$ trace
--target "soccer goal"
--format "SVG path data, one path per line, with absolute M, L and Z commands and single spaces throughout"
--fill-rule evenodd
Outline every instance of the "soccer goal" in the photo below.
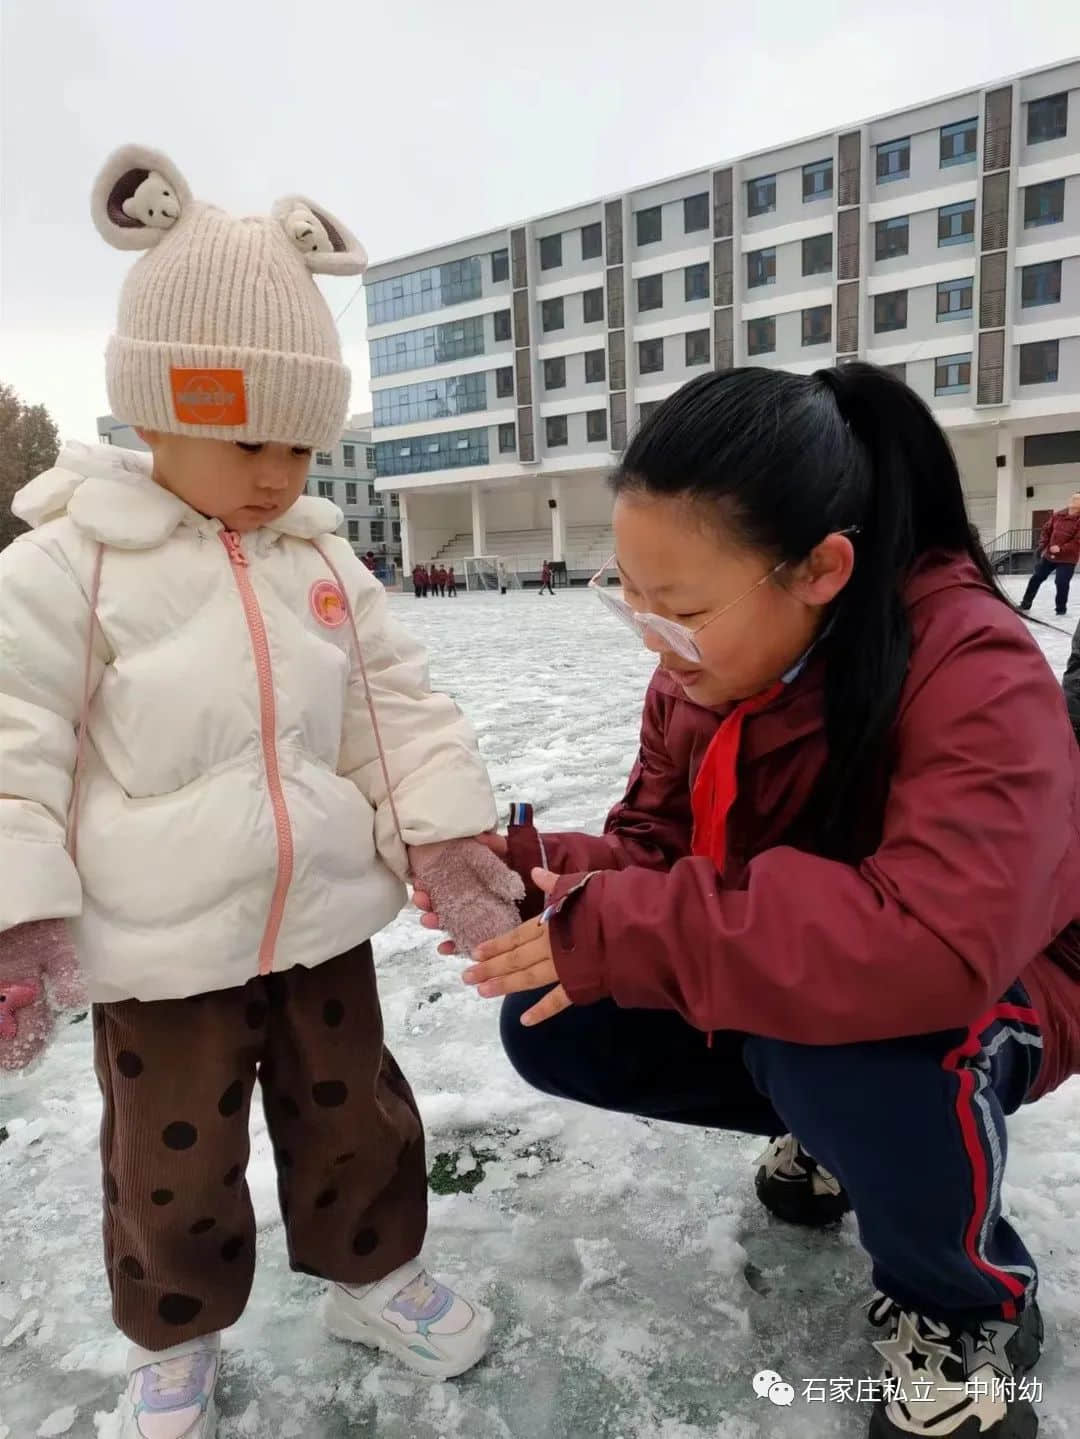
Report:
M 520 579 L 516 571 L 508 561 L 497 555 L 469 556 L 464 561 L 466 586 L 469 591 L 499 591 L 522 588 Z

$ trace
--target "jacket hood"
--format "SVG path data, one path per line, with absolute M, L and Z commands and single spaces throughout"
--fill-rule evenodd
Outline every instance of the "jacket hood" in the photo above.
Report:
M 158 546 L 181 524 L 212 535 L 223 528 L 220 520 L 205 517 L 152 480 L 152 457 L 146 453 L 70 440 L 62 449 L 54 467 L 40 474 L 17 493 L 11 506 L 14 514 L 34 529 L 65 515 L 92 540 L 122 549 L 143 549 Z M 262 528 L 309 541 L 336 532 L 343 520 L 342 512 L 329 500 L 302 495 L 288 511 Z

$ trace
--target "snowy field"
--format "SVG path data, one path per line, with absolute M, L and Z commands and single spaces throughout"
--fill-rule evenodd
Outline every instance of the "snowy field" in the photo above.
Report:
M 439 1189 L 432 1201 L 431 1265 L 493 1306 L 499 1326 L 490 1359 L 466 1379 L 441 1386 L 414 1381 L 394 1365 L 322 1335 L 314 1312 L 320 1284 L 287 1270 L 267 1131 L 256 1109 L 249 1180 L 259 1223 L 259 1263 L 252 1303 L 229 1334 L 220 1392 L 222 1439 L 807 1439 L 863 1439 L 868 1409 L 851 1401 L 807 1402 L 803 1386 L 809 1378 L 856 1380 L 879 1372 L 860 1304 L 870 1295 L 869 1267 L 849 1218 L 837 1233 L 806 1235 L 770 1220 L 753 1197 L 754 1140 L 585 1111 L 532 1093 L 508 1068 L 497 1039 L 497 1006 L 468 993 L 409 911 L 377 940 L 388 1039 L 418 1093 Z M 38 1072 L 0 1095 L 0 1186 L 5 1218 L 0 1253 L 0 1439 L 63 1435 L 115 1439 L 126 1342 L 112 1330 L 99 1252 L 98 1096 L 91 1069 L 90 1024 L 67 1026 Z M 547 827 L 596 827 L 619 792 L 632 760 L 649 658 L 590 595 L 561 592 L 553 599 L 530 593 L 393 604 L 432 649 L 435 682 L 455 693 L 478 729 L 503 811 L 510 799 L 532 799 Z M 1075 1082 L 1014 1119 L 1005 1206 L 1039 1260 L 1049 1339 L 1040 1373 L 1043 1439 L 1076 1439 L 1080 1429 L 1080 1083 Z M 784 1410 L 754 1396 L 750 1378 L 763 1367 L 777 1370 L 797 1388 L 795 1404 Z M 1059 674 L 1069 651 L 1067 635 L 1048 629 L 1038 634 Z M 897 1164 L 919 1163 L 916 1138 Z M 1053 621 L 1050 584 L 1038 606 Z

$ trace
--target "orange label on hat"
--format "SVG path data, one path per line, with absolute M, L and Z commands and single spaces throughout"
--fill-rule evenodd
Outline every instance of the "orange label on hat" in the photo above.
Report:
M 214 369 L 206 370 L 172 367 L 170 372 L 174 407 L 177 419 L 185 424 L 215 426 L 244 426 L 247 421 L 246 395 L 243 371 L 238 369 Z

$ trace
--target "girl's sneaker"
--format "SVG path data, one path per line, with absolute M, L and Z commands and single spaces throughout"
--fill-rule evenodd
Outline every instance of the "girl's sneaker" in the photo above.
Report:
M 212 1439 L 216 1431 L 214 1392 L 220 1357 L 220 1335 L 212 1334 L 157 1353 L 133 1347 L 128 1360 L 127 1413 L 122 1431 L 123 1439 Z
M 847 1192 L 836 1178 L 816 1162 L 793 1135 L 788 1134 L 772 1140 L 757 1160 L 755 1186 L 758 1197 L 766 1208 L 777 1217 L 787 1222 L 810 1227 L 823 1227 L 837 1222 L 852 1208 Z
M 421 1262 L 416 1259 L 369 1287 L 332 1284 L 324 1299 L 323 1320 L 331 1335 L 382 1349 L 425 1377 L 444 1380 L 458 1376 L 474 1366 L 486 1353 L 494 1319 L 488 1310 L 461 1297 L 428 1275 Z
M 1044 1325 L 1036 1302 L 1028 1303 L 1017 1321 L 992 1321 L 965 1327 L 939 1322 L 901 1308 L 896 1302 L 878 1294 L 870 1304 L 870 1322 L 887 1330 L 887 1336 L 873 1345 L 886 1362 L 881 1381 L 884 1398 L 876 1405 L 869 1425 L 869 1439 L 902 1439 L 906 1436 L 937 1436 L 948 1439 L 1035 1439 L 1039 1424 L 1032 1404 L 1040 1389 L 1026 1377 L 1040 1358 Z

